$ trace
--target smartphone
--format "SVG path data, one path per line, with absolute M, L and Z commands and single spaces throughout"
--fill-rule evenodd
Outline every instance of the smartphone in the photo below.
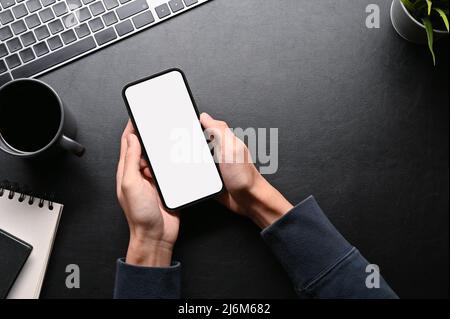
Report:
M 122 93 L 130 117 L 142 146 L 143 153 L 148 163 L 164 206 L 169 210 L 177 210 L 215 195 L 221 192 L 223 188 L 223 181 L 210 149 L 199 120 L 199 113 L 184 74 L 180 69 L 170 69 L 158 74 L 136 81 L 125 86 Z

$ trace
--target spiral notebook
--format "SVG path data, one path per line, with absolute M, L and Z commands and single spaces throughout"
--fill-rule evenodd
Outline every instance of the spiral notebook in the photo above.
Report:
M 13 285 L 7 297 L 9 299 L 35 299 L 39 297 L 45 274 L 63 207 L 63 205 L 55 203 L 40 196 L 33 195 L 22 192 L 16 184 L 6 183 L 0 183 L 0 228 L 34 247 L 30 255 Z

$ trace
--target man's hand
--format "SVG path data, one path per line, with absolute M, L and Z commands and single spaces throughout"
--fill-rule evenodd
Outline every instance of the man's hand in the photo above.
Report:
M 126 261 L 130 264 L 152 267 L 166 267 L 171 265 L 172 250 L 178 236 L 179 224 L 179 218 L 177 213 L 167 212 L 163 207 L 146 161 L 141 156 L 141 147 L 130 120 L 122 134 L 120 157 L 116 176 L 117 188 L 117 196 L 126 216 L 130 230 L 130 238 Z
M 274 187 L 269 184 L 257 170 L 252 161 L 251 156 L 245 144 L 233 134 L 225 122 L 216 120 L 207 114 L 202 112 L 200 119 L 202 125 L 213 140 L 216 160 L 219 160 L 219 166 L 225 185 L 226 191 L 220 195 L 219 200 L 232 211 L 250 218 L 260 227 L 264 228 L 270 225 L 285 214 L 293 207 Z

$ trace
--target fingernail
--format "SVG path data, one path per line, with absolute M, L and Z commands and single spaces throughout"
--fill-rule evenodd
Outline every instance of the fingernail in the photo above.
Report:
M 204 112 L 201 114 L 204 118 L 208 119 L 212 119 L 212 118 L 208 113 Z
M 127 137 L 127 141 L 130 146 L 134 141 L 134 139 L 133 135 L 135 134 L 129 134 Z

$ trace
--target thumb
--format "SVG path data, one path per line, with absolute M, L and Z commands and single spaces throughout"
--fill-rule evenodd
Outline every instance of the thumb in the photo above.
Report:
M 140 169 L 141 153 L 141 147 L 136 135 L 134 134 L 129 134 L 127 137 L 127 142 L 128 146 L 125 157 L 124 172 L 124 180 L 132 181 L 136 181 L 137 179 L 141 177 Z
M 217 121 L 213 118 L 207 113 L 206 114 L 205 112 L 200 115 L 200 121 L 203 126 L 205 129 L 210 128 L 217 127 Z

